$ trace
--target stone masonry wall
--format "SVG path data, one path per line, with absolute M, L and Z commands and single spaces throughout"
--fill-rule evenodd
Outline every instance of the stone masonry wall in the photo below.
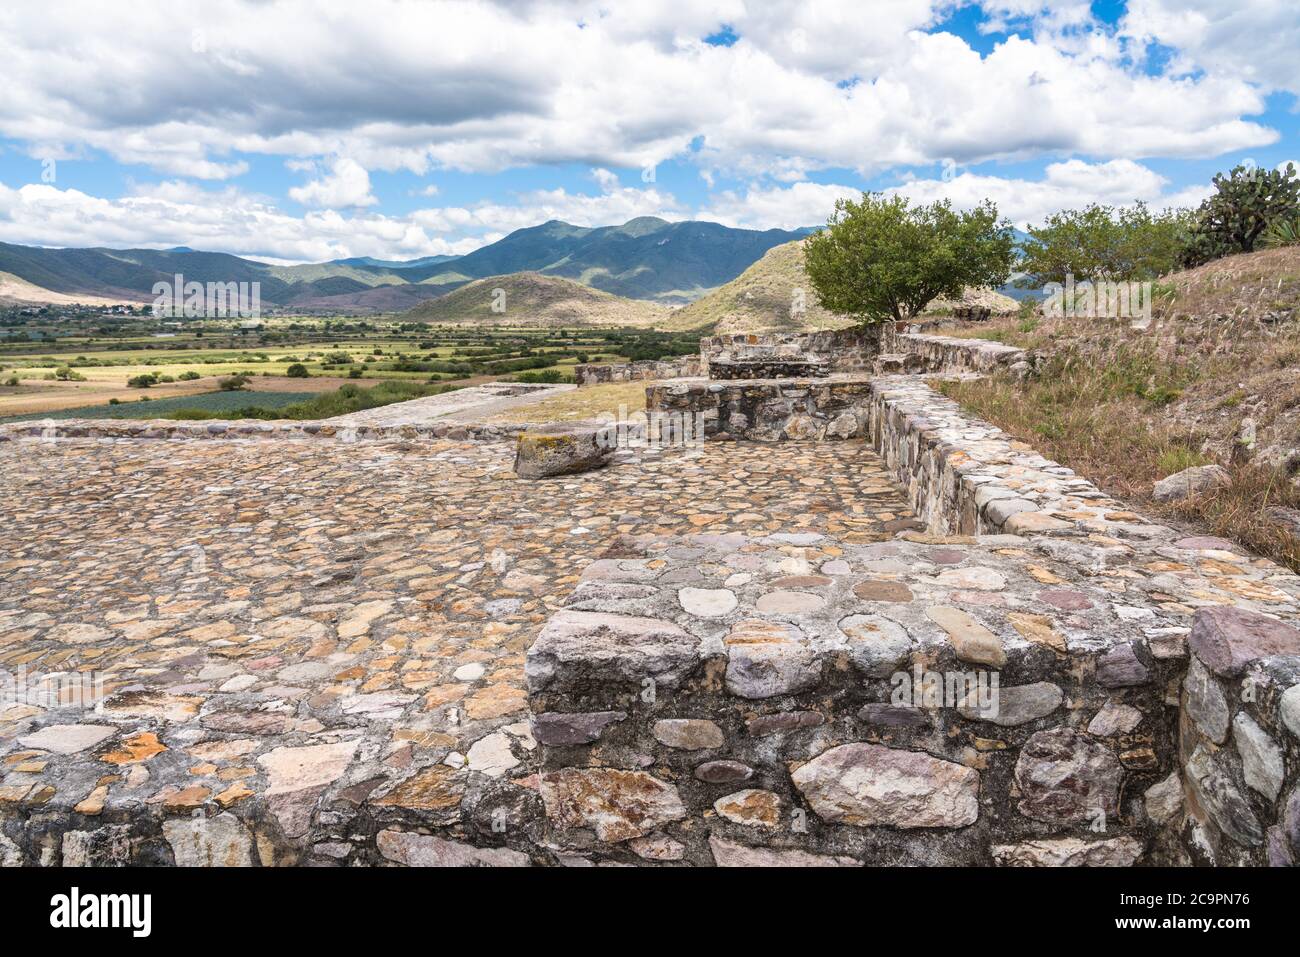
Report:
M 852 413 L 854 434 L 869 438 L 929 530 L 874 544 L 823 541 L 821 536 L 695 536 L 628 543 L 624 559 L 596 562 L 530 650 L 527 670 L 549 816 L 561 841 L 610 860 L 654 859 L 714 863 L 1288 864 L 1300 859 L 1300 629 L 1300 578 L 1219 538 L 1186 535 L 1137 515 L 1068 469 L 962 411 L 915 376 L 827 384 L 819 402 L 811 382 L 673 383 L 650 391 L 651 406 L 704 408 L 713 437 L 825 438 L 828 422 Z M 919 664 L 931 671 L 999 675 L 1001 699 L 991 721 L 977 707 L 901 708 L 882 679 Z
M 596 561 L 528 652 L 529 701 L 542 760 L 540 786 L 557 847 L 600 861 L 681 860 L 696 864 L 1113 864 L 1167 859 L 1156 821 L 1145 812 L 1142 794 L 1174 771 L 1176 723 L 1163 701 L 1180 665 L 1147 652 L 1142 621 L 1117 614 L 1100 582 L 1068 580 L 1069 570 L 1045 557 L 1033 568 L 1057 581 L 1061 608 L 1036 598 L 1046 590 L 1018 558 L 1023 541 L 1012 535 L 934 545 L 920 538 L 857 544 L 808 534 L 700 536 L 641 540 L 644 557 Z M 926 700 L 922 672 L 941 682 L 999 680 L 997 707 L 988 709 L 973 697 Z M 902 700 L 899 673 L 919 676 Z
M 686 380 L 657 384 L 647 388 L 647 410 L 701 416 L 706 437 L 717 440 L 738 439 L 775 442 L 791 439 L 821 440 L 860 437 L 865 434 L 866 417 L 864 411 L 871 391 L 868 379 L 850 380 L 805 379 L 724 381 Z
M 1183 772 L 1190 847 L 1199 864 L 1295 866 L 1300 863 L 1300 631 L 1281 622 L 1230 606 L 1199 611 L 1188 638 L 1192 659 L 1181 692 L 1179 759 Z
M 576 382 L 580 386 L 606 383 L 651 380 L 660 380 L 703 375 L 704 363 L 699 355 L 689 355 L 667 359 L 638 361 L 614 364 L 580 364 L 575 367 Z
M 1024 350 L 990 340 L 964 339 L 907 331 L 895 333 L 891 330 L 884 343 L 886 352 L 912 354 L 920 357 L 922 372 L 988 372 L 1003 366 L 1008 366 L 1024 358 Z
M 713 362 L 745 362 L 787 359 L 825 363 L 831 373 L 859 373 L 871 370 L 874 359 L 880 353 L 882 337 L 886 334 L 882 326 L 805 333 L 757 334 L 742 334 L 706 337 L 701 339 L 701 353 L 706 367 Z

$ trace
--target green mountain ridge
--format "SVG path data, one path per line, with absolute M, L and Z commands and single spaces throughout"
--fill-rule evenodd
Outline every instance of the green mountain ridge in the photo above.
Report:
M 639 217 L 617 226 L 581 227 L 555 220 L 515 231 L 500 240 L 462 256 L 432 256 L 406 262 L 357 257 L 321 263 L 284 266 L 233 255 L 175 247 L 169 249 L 49 248 L 0 243 L 0 271 L 58 296 L 152 302 L 154 283 L 172 281 L 179 272 L 188 282 L 260 282 L 262 303 L 290 310 L 375 312 L 403 308 L 484 277 L 530 272 L 568 279 L 620 297 L 681 305 L 734 278 L 769 249 L 806 234 L 810 230 L 744 230 L 698 221 L 669 222 L 655 217 Z M 421 286 L 396 296 L 383 287 Z

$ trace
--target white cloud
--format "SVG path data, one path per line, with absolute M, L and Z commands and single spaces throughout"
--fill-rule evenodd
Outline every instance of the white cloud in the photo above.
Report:
M 514 204 L 486 202 L 469 207 L 443 207 L 423 209 L 410 214 L 412 221 L 437 232 L 506 233 L 552 220 L 560 220 L 577 226 L 595 226 L 619 224 L 640 216 L 657 216 L 672 220 L 685 219 L 689 212 L 672 195 L 653 188 L 644 189 L 607 185 L 600 195 L 571 193 L 563 189 L 532 191 L 518 195 Z
M 1300 96 L 1300 8 L 1291 0 L 1129 0 L 1119 33 L 1141 44 L 1156 43 L 1175 49 L 1172 70 L 1186 72 L 1201 69 L 1216 75 L 1235 77 L 1259 84 L 1268 90 L 1284 90 Z
M 1210 191 L 1209 184 L 1169 193 L 1167 180 L 1145 166 L 1129 160 L 1116 160 L 1095 164 L 1072 160 L 1048 165 L 1042 179 L 1036 180 L 960 172 L 947 179 L 911 179 L 901 185 L 881 190 L 886 195 L 901 195 L 923 204 L 946 198 L 960 209 L 970 209 L 987 199 L 995 201 L 1001 215 L 1021 227 L 1042 222 L 1048 215 L 1065 209 L 1080 208 L 1093 202 L 1124 207 L 1141 199 L 1159 210 L 1166 207 L 1195 207 Z M 715 220 L 726 225 L 755 228 L 819 226 L 827 221 L 838 198 L 858 199 L 862 191 L 849 186 L 801 182 L 788 187 L 751 188 L 742 194 L 726 192 L 700 213 L 700 218 Z
M 358 211 L 346 217 L 333 209 L 314 210 L 297 217 L 277 207 L 271 198 L 244 193 L 232 187 L 212 191 L 181 180 L 134 187 L 130 195 L 112 200 L 49 185 L 31 184 L 15 189 L 0 183 L 0 241 L 53 246 L 166 247 L 185 245 L 198 249 L 298 262 L 361 256 L 402 259 L 437 254 L 462 254 L 498 239 L 511 231 L 557 218 L 584 227 L 620 223 L 638 216 L 657 215 L 672 219 L 685 219 L 689 212 L 671 195 L 654 189 L 614 187 L 594 196 L 557 189 L 520 194 L 512 204 L 486 202 L 469 207 L 439 207 L 422 209 L 400 217 Z
M 185 183 L 167 183 L 137 190 L 133 195 L 111 200 L 49 185 L 32 184 L 13 189 L 0 182 L 0 241 L 71 247 L 97 246 L 166 248 L 180 244 L 204 250 L 298 262 L 367 255 L 385 258 L 412 258 L 435 254 L 460 254 L 478 247 L 483 240 L 471 237 L 449 239 L 433 235 L 412 219 L 363 214 L 345 217 L 332 210 L 314 211 L 302 216 L 289 215 L 263 199 L 232 190 L 206 191 Z
M 329 172 L 303 186 L 290 188 L 288 194 L 291 199 L 306 206 L 320 208 L 348 208 L 375 205 L 379 202 L 371 192 L 370 178 L 367 170 L 355 161 L 346 157 L 338 157 L 331 162 Z
M 1010 38 L 984 58 L 952 33 L 928 33 L 953 5 L 949 0 L 787 0 L 612 5 L 600 0 L 505 3 L 302 0 L 104 4 L 98 0 L 52 0 L 0 7 L 0 62 L 5 63 L 5 96 L 0 101 L 0 133 L 49 152 L 84 147 L 177 175 L 215 179 L 239 176 L 248 166 L 237 152 L 299 158 L 343 156 L 366 170 L 499 170 L 519 165 L 574 162 L 605 169 L 635 169 L 700 149 L 699 161 L 708 167 L 791 182 L 818 168 L 847 167 L 866 172 L 953 157 L 963 163 L 1043 152 L 1103 159 L 1208 155 L 1270 143 L 1277 134 L 1248 119 L 1265 107 L 1254 78 L 1277 84 L 1294 65 L 1296 13 L 1277 2 L 1267 22 L 1277 23 L 1257 68 L 1249 70 L 1240 18 L 1208 14 L 1210 26 L 1177 18 L 1158 0 L 1135 0 L 1130 30 L 1185 42 L 1209 72 L 1195 76 L 1151 76 L 1123 59 L 1116 37 L 1092 27 L 1083 2 L 986 2 L 994 16 L 1031 19 L 1033 36 Z M 354 173 L 346 184 L 327 179 L 301 188 L 313 202 L 367 197 Z M 707 45 L 700 39 L 727 23 L 740 38 L 730 47 Z
M 1016 179 L 962 172 L 949 179 L 915 180 L 884 191 L 888 195 L 902 195 L 916 202 L 927 203 L 946 198 L 959 208 L 970 209 L 987 198 L 996 204 L 1000 214 L 1021 227 L 1039 224 L 1050 214 L 1066 209 L 1077 209 L 1092 203 L 1124 207 L 1140 200 L 1156 208 L 1196 206 L 1210 191 L 1209 185 L 1167 193 L 1168 181 L 1145 166 L 1129 160 L 1114 160 L 1098 164 L 1071 160 L 1048 165 L 1041 180 Z
M 833 210 L 835 201 L 840 198 L 858 199 L 862 190 L 846 186 L 799 182 L 787 187 L 758 188 L 752 187 L 742 194 L 727 191 L 714 198 L 709 207 L 701 211 L 699 218 L 718 222 L 728 226 L 760 229 L 775 228 L 791 229 L 824 224 Z

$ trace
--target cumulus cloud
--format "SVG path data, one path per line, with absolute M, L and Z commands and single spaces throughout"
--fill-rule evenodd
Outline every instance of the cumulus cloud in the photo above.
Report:
M 1240 156 L 1277 141 L 1279 133 L 1258 121 L 1271 90 L 1299 90 L 1300 13 L 1281 0 L 1132 0 L 1118 28 L 1097 21 L 1089 0 L 695 0 L 689 3 L 611 4 L 604 0 L 370 0 L 174 0 L 110 6 L 95 0 L 0 5 L 0 61 L 6 65 L 0 134 L 37 158 L 96 158 L 144 166 L 169 178 L 112 200 L 41 185 L 0 193 L 0 238 L 55 245 L 183 244 L 299 260 L 346 255 L 412 256 L 464 250 L 550 218 L 597 226 L 644 215 L 707 218 L 756 229 L 823 223 L 837 198 L 858 189 L 826 182 L 826 170 L 851 170 L 865 181 L 947 161 L 961 168 L 1000 161 L 1053 160 L 1040 179 L 975 174 L 905 181 L 895 189 L 920 198 L 946 196 L 966 205 L 990 195 L 1017 222 L 1088 202 L 1191 202 L 1203 188 L 1180 193 L 1141 162 L 1148 158 Z M 423 176 L 445 170 L 477 174 L 560 163 L 589 170 L 590 187 L 533 191 L 482 203 L 445 202 L 434 185 L 407 191 L 427 206 L 401 215 L 380 215 L 371 174 L 405 171 Z M 672 160 L 695 165 L 708 196 L 688 206 L 650 180 L 623 187 L 619 175 Z M 259 156 L 274 156 L 300 179 L 281 196 L 253 196 L 241 184 Z M 977 2 L 998 42 L 984 55 L 943 26 L 953 11 Z M 704 42 L 726 27 L 730 45 Z
M 1235 0 L 1229 3 L 1218 0 L 1130 0 L 1118 32 L 1139 45 L 1158 44 L 1173 50 L 1171 71 L 1189 74 L 1199 69 L 1218 75 L 1240 78 L 1260 85 L 1267 90 L 1281 90 L 1300 95 L 1300 13 L 1292 0 Z
M 968 209 L 990 198 L 1002 215 L 1021 227 L 1040 224 L 1048 215 L 1065 209 L 1079 208 L 1092 203 L 1121 206 L 1143 201 L 1156 208 L 1196 206 L 1209 192 L 1208 186 L 1168 193 L 1168 180 L 1146 167 L 1130 160 L 1114 160 L 1098 164 L 1070 160 L 1048 165 L 1041 180 L 1009 178 L 962 172 L 948 179 L 919 179 L 883 191 L 924 203 L 946 198 L 959 208 Z
M 168 183 L 136 190 L 133 194 L 117 199 L 104 199 L 78 190 L 38 184 L 12 188 L 0 183 L 0 241 L 70 247 L 91 246 L 164 248 L 177 245 L 283 261 L 304 262 L 363 255 L 387 258 L 412 258 L 436 254 L 460 254 L 478 247 L 483 239 L 466 237 L 452 241 L 433 234 L 409 219 L 369 214 L 344 216 L 333 210 L 312 211 L 300 217 L 286 213 L 267 200 L 231 189 L 208 191 L 183 183 Z
M 355 256 L 402 259 L 438 254 L 462 254 L 496 240 L 511 231 L 557 218 L 584 227 L 620 223 L 637 216 L 656 215 L 671 219 L 686 219 L 690 212 L 671 195 L 651 188 L 612 187 L 598 194 L 571 193 L 561 189 L 521 193 L 512 204 L 483 202 L 469 207 L 430 207 L 397 217 L 358 211 L 346 216 L 334 209 L 312 210 L 299 217 L 279 208 L 272 198 L 245 193 L 233 187 L 206 189 L 182 180 L 136 186 L 128 196 L 113 200 L 76 190 L 35 183 L 13 189 L 0 182 L 0 241 L 54 246 L 167 247 L 179 245 L 290 262 L 318 261 Z
M 355 161 L 346 157 L 340 157 L 333 160 L 327 173 L 301 187 L 290 188 L 288 192 L 291 199 L 306 206 L 320 208 L 348 208 L 375 205 L 378 201 L 371 192 L 370 178 L 367 170 Z
M 793 229 L 824 224 L 833 210 L 836 200 L 840 198 L 858 199 L 862 190 L 840 185 L 825 185 L 808 182 L 799 182 L 787 187 L 753 187 L 742 193 L 727 191 L 717 196 L 707 208 L 701 211 L 700 218 L 735 227 L 766 229 L 771 228 Z
M 900 195 L 920 204 L 946 199 L 960 209 L 970 209 L 990 198 L 1001 214 L 1019 226 L 1037 225 L 1054 212 L 1098 203 L 1122 207 L 1141 200 L 1157 208 L 1195 207 L 1211 191 L 1208 185 L 1170 192 L 1168 180 L 1145 166 L 1127 159 L 1091 164 L 1077 159 L 1049 164 L 1040 180 L 958 172 L 948 178 L 916 179 L 880 191 L 886 195 Z M 862 191 L 851 186 L 802 182 L 788 187 L 752 188 L 742 193 L 726 192 L 699 216 L 734 226 L 756 228 L 821 226 L 831 215 L 837 198 L 858 199 Z
M 246 169 L 237 153 L 346 157 L 368 170 L 451 168 L 479 172 L 530 164 L 576 162 L 607 169 L 638 168 L 687 155 L 710 167 L 792 181 L 808 170 L 843 166 L 865 172 L 953 157 L 968 164 L 1042 149 L 1097 157 L 1206 156 L 1267 143 L 1277 134 L 1248 118 L 1265 107 L 1254 78 L 1283 70 L 1281 64 L 1249 73 L 1230 49 L 1227 34 L 1185 25 L 1156 0 L 1145 0 L 1128 21 L 1133 35 L 1185 40 L 1210 71 L 1193 76 L 1150 75 L 1119 56 L 1115 37 L 1079 27 L 1084 3 L 986 3 L 994 17 L 1028 17 L 1043 28 L 1029 37 L 1012 37 L 982 57 L 961 38 L 934 29 L 953 6 L 947 0 L 719 2 L 643 5 L 584 2 L 475 3 L 453 0 L 416 4 L 379 0 L 360 5 L 348 0 L 107 5 L 89 0 L 50 0 L 39 5 L 11 4 L 0 10 L 0 58 L 6 65 L 6 95 L 0 102 L 0 132 L 40 151 L 85 146 L 172 174 L 221 180 Z M 739 38 L 731 46 L 713 46 L 701 39 L 727 24 Z M 121 37 L 149 37 L 123 55 Z M 309 197 L 326 200 L 334 187 L 323 182 Z M 1294 51 L 1282 29 L 1276 44 Z

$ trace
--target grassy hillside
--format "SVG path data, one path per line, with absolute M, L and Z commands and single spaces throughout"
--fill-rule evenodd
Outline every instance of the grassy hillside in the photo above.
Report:
M 989 337 L 1034 350 L 1042 356 L 1040 374 L 1024 383 L 1001 377 L 944 385 L 945 390 L 979 414 L 1117 494 L 1179 518 L 1192 519 L 1300 569 L 1300 543 L 1270 518 L 1268 508 L 1300 508 L 1300 324 L 1295 313 L 1300 291 L 1300 250 L 1289 248 L 1233 256 L 1160 280 L 1151 326 L 1137 330 L 1128 319 L 1039 318 L 996 322 L 951 333 Z M 1232 471 L 1232 485 L 1197 501 L 1163 509 L 1149 501 L 1153 482 L 1191 465 L 1218 463 Z
M 525 272 L 480 279 L 438 298 L 422 303 L 402 316 L 402 320 L 443 324 L 462 323 L 496 326 L 556 328 L 578 326 L 608 327 L 619 326 L 650 328 L 662 326 L 670 311 L 667 307 L 643 301 L 619 298 L 573 281 L 532 272 Z M 493 311 L 494 301 L 503 303 L 504 311 Z
M 852 319 L 831 312 L 821 307 L 804 270 L 804 245 L 802 239 L 774 247 L 735 279 L 676 312 L 665 327 L 674 330 L 709 330 L 719 334 L 791 332 L 843 328 L 854 324 Z M 1017 307 L 1015 301 L 992 290 L 970 290 L 961 303 L 989 306 L 996 313 L 1013 313 Z M 943 315 L 957 303 L 937 299 L 925 312 L 930 315 Z M 791 313 L 797 290 L 804 307 L 802 313 Z

